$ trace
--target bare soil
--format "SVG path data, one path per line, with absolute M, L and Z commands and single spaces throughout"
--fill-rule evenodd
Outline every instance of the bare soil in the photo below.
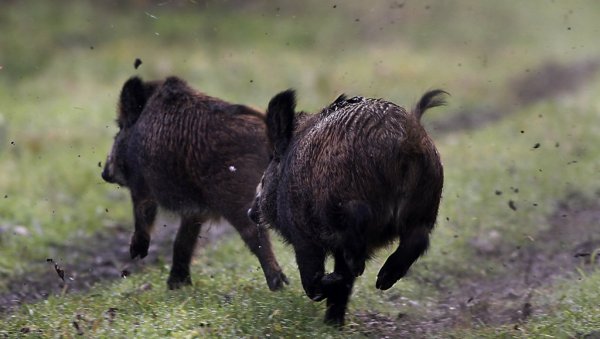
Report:
M 46 299 L 51 295 L 59 295 L 87 291 L 95 284 L 99 282 L 126 278 L 130 275 L 140 272 L 148 265 L 154 265 L 162 263 L 170 264 L 173 239 L 177 229 L 177 225 L 170 225 L 169 221 L 159 220 L 153 235 L 147 258 L 131 260 L 129 253 L 129 244 L 133 226 L 116 225 L 86 238 L 79 238 L 52 245 L 54 253 L 60 253 L 52 258 L 46 258 L 30 264 L 31 271 L 21 276 L 13 277 L 8 283 L 9 292 L 0 294 L 0 316 L 4 313 L 13 311 L 22 304 Z M 203 226 L 197 249 L 233 231 L 230 225 L 224 224 L 208 224 Z
M 482 105 L 477 107 L 465 107 L 456 112 L 452 112 L 445 118 L 426 123 L 433 136 L 480 128 L 500 120 L 505 117 L 514 113 L 524 107 L 546 100 L 578 91 L 595 78 L 600 68 L 600 60 L 593 58 L 566 64 L 551 60 L 545 62 L 537 68 L 525 70 L 523 75 L 517 76 L 511 80 L 504 90 L 507 94 L 507 102 L 492 104 L 486 104 L 486 99 L 482 97 Z M 491 93 L 496 97 L 501 93 Z

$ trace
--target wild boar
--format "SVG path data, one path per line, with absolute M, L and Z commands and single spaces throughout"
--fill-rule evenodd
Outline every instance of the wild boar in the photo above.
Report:
M 244 105 L 235 105 L 193 90 L 182 80 L 176 77 L 169 77 L 162 81 L 143 82 L 139 77 L 133 77 L 124 84 L 120 96 L 117 121 L 119 129 L 102 173 L 103 180 L 129 188 L 133 205 L 135 228 L 130 245 L 131 259 L 147 256 L 154 221 L 159 207 L 177 213 L 182 219 L 174 241 L 172 265 L 167 283 L 170 290 L 191 284 L 190 263 L 202 224 L 223 217 L 237 230 L 251 251 L 258 257 L 270 290 L 280 289 L 288 280 L 281 270 L 273 253 L 269 235 L 266 230 L 258 228 L 247 217 L 246 212 L 253 200 L 256 186 L 269 160 L 268 145 L 266 140 L 264 115 Z
M 317 114 L 295 113 L 295 91 L 289 90 L 276 95 L 270 102 L 267 113 L 267 131 L 272 153 L 272 158 L 257 189 L 257 193 L 252 207 L 248 212 L 250 218 L 259 225 L 269 225 L 276 229 L 294 249 L 303 287 L 308 297 L 316 301 L 327 299 L 326 322 L 343 326 L 345 312 L 355 279 L 363 273 L 366 262 L 378 248 L 400 240 L 399 245 L 379 271 L 376 283 L 378 289 L 387 290 L 406 274 L 409 268 L 428 248 L 430 234 L 436 221 L 443 185 L 443 169 L 437 149 L 419 121 L 427 109 L 445 104 L 443 96 L 447 93 L 439 89 L 425 93 L 411 113 L 389 101 L 359 97 L 347 98 L 343 95 Z M 324 273 L 324 261 L 329 254 L 334 257 L 334 271 L 328 274 Z

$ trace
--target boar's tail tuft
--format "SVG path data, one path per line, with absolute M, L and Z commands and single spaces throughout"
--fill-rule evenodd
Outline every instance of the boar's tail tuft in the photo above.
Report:
M 450 94 L 443 90 L 439 89 L 435 89 L 427 92 L 423 95 L 412 112 L 419 122 L 425 110 L 439 106 L 442 106 L 446 104 L 445 96 Z

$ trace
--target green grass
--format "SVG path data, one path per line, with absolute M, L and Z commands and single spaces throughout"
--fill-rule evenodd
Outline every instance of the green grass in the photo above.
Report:
M 132 224 L 128 192 L 102 182 L 98 162 L 103 162 L 117 128 L 113 124 L 120 85 L 134 73 L 151 80 L 176 73 L 205 93 L 263 109 L 272 95 L 291 86 L 298 90 L 299 108 L 315 112 L 340 94 L 382 97 L 410 107 L 426 89 L 441 87 L 451 92 L 449 107 L 430 111 L 424 119 L 430 121 L 470 108 L 492 106 L 514 112 L 498 122 L 473 131 L 435 136 L 445 167 L 444 197 L 430 252 L 414 266 L 412 274 L 387 293 L 374 290 L 375 275 L 391 249 L 381 252 L 358 282 L 351 305 L 348 328 L 340 333 L 320 324 L 325 308 L 303 296 L 291 250 L 277 243 L 277 255 L 293 283 L 281 293 L 269 293 L 256 261 L 235 236 L 200 252 L 193 267 L 195 286 L 171 293 L 164 286 L 168 267 L 152 267 L 125 280 L 102 283 L 86 293 L 56 297 L 23 307 L 0 322 L 0 334 L 18 335 L 23 327 L 40 336 L 75 336 L 74 320 L 87 336 L 263 337 L 324 336 L 336 337 L 359 336 L 362 325 L 357 312 L 380 312 L 395 319 L 398 312 L 428 317 L 429 306 L 441 296 L 429 282 L 441 279 L 445 286 L 460 286 L 460 276 L 485 277 L 506 274 L 500 267 L 490 271 L 490 262 L 478 256 L 469 241 L 496 229 L 505 243 L 525 245 L 549 227 L 547 219 L 558 200 L 577 190 L 591 197 L 599 190 L 600 154 L 600 81 L 597 77 L 580 90 L 530 106 L 517 105 L 507 84 L 549 59 L 567 63 L 600 56 L 595 15 L 600 9 L 596 2 L 544 3 L 458 1 L 425 3 L 411 1 L 400 8 L 392 3 L 330 2 L 310 1 L 303 5 L 278 2 L 237 6 L 227 3 L 168 5 L 93 5 L 72 1 L 32 4 L 25 1 L 4 5 L 0 18 L 0 92 L 0 291 L 5 290 L 8 279 L 29 272 L 57 251 L 54 244 L 79 241 L 116 223 Z M 473 326 L 450 334 L 470 337 L 551 336 L 565 337 L 600 329 L 596 308 L 598 301 L 598 272 L 582 273 L 581 278 L 540 287 L 535 300 L 548 311 L 518 327 Z M 138 70 L 132 69 L 135 57 L 144 61 Z M 514 200 L 518 210 L 508 209 L 507 200 Z M 116 307 L 114 319 L 106 312 Z
M 577 279 L 562 282 L 547 288 L 538 290 L 533 298 L 537 301 L 542 302 L 548 307 L 543 313 L 535 316 L 524 324 L 479 329 L 475 331 L 463 331 L 452 334 L 457 337 L 470 338 L 505 338 L 522 337 L 539 338 L 543 337 L 560 338 L 576 338 L 593 333 L 597 333 L 600 328 L 600 316 L 597 311 L 597 306 L 600 301 L 600 295 L 598 291 L 598 279 L 600 279 L 600 271 L 590 274 L 583 274 Z

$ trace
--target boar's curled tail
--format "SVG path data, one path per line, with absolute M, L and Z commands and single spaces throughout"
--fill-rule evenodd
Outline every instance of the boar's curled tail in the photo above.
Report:
M 419 122 L 423 114 L 427 110 L 438 106 L 442 106 L 446 104 L 445 95 L 449 95 L 449 93 L 445 91 L 440 89 L 435 89 L 437 90 L 432 90 L 425 93 L 421 98 L 412 112 Z

